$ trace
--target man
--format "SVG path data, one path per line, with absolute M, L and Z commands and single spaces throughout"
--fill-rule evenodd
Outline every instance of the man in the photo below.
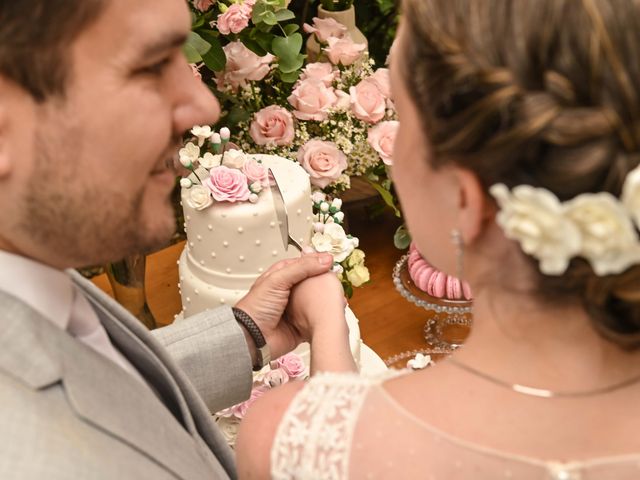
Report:
M 183 0 L 0 0 L 0 331 L 0 478 L 173 478 L 190 479 L 235 477 L 232 455 L 213 424 L 209 413 L 249 397 L 252 368 L 264 364 L 269 347 L 273 358 L 290 350 L 301 340 L 319 335 L 325 343 L 344 336 L 344 323 L 321 319 L 318 312 L 343 321 L 342 315 L 308 301 L 289 297 L 292 288 L 310 292 L 315 281 L 337 295 L 336 284 L 327 273 L 332 257 L 312 255 L 274 265 L 236 307 L 210 311 L 150 334 L 130 315 L 86 281 L 66 269 L 116 260 L 134 252 L 148 251 L 166 243 L 175 225 L 169 200 L 175 174 L 169 169 L 183 133 L 194 125 L 215 123 L 220 108 L 206 87 L 194 79 L 180 50 L 190 29 L 190 16 Z M 286 308 L 288 321 L 280 321 Z

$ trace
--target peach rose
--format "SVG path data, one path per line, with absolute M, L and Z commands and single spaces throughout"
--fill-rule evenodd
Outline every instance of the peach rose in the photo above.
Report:
M 279 106 L 274 105 L 262 109 L 256 113 L 250 127 L 250 135 L 257 145 L 275 145 L 282 146 L 291 144 L 294 138 L 294 124 L 293 117 L 289 111 Z
M 331 62 L 335 65 L 341 64 L 347 66 L 352 64 L 361 57 L 366 48 L 366 44 L 356 44 L 349 37 L 341 38 L 331 37 L 327 40 L 328 46 L 323 49 Z
M 227 201 L 233 203 L 239 201 L 244 201 L 248 200 L 251 193 L 248 187 L 248 181 L 246 176 L 239 170 L 223 166 L 219 166 L 210 170 L 210 177 L 203 184 L 211 191 L 213 198 L 217 201 Z
M 392 165 L 392 154 L 395 140 L 399 126 L 399 121 L 384 121 L 368 130 L 368 142 L 371 146 L 380 156 L 383 161 L 386 165 Z
M 327 43 L 330 37 L 343 38 L 347 32 L 347 27 L 331 18 L 322 19 L 314 16 L 313 20 L 313 24 L 311 25 L 305 23 L 303 27 L 306 33 L 314 34 L 320 43 Z
M 214 0 L 194 0 L 193 4 L 196 9 L 202 12 L 206 11 L 214 4 Z
M 324 188 L 339 178 L 344 170 L 347 168 L 347 159 L 343 152 L 332 142 L 317 140 L 310 140 L 298 151 L 297 160 L 310 175 L 311 184 L 320 188 Z
M 322 81 L 329 88 L 340 73 L 335 70 L 332 64 L 325 62 L 316 62 L 314 63 L 309 63 L 302 71 L 300 78 L 301 82 L 308 79 L 314 79 Z
M 242 171 L 248 179 L 248 183 L 252 184 L 256 182 L 260 183 L 261 186 L 266 186 L 268 182 L 267 175 L 267 170 L 265 166 L 254 159 L 249 159 L 243 164 Z
M 338 99 L 333 88 L 326 86 L 322 81 L 315 79 L 308 79 L 298 83 L 292 93 L 288 98 L 289 103 L 293 106 L 294 110 L 293 115 L 300 120 L 311 120 L 322 121 L 326 119 L 328 115 L 328 110 L 334 106 Z
M 247 81 L 260 81 L 268 74 L 271 68 L 270 64 L 274 58 L 271 54 L 260 57 L 246 47 L 239 41 L 235 41 L 230 43 L 223 47 L 227 59 L 227 63 L 224 72 L 216 73 L 217 83 L 219 88 L 223 88 L 225 84 L 230 84 L 235 91 L 240 86 L 245 86 Z
M 375 81 L 370 78 L 367 78 L 354 87 L 350 87 L 351 105 L 354 115 L 361 120 L 370 123 L 375 123 L 379 121 L 384 117 L 386 110 L 386 100 L 384 96 L 380 91 Z
M 377 86 L 380 91 L 385 98 L 390 98 L 391 96 L 389 69 L 385 68 L 378 68 L 370 78 Z
M 252 6 L 237 4 L 231 4 L 225 12 L 218 16 L 216 24 L 218 31 L 224 35 L 228 35 L 231 33 L 238 34 L 248 26 L 251 15 Z

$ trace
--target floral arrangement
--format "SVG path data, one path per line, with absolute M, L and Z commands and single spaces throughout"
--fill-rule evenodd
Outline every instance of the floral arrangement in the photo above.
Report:
M 492 185 L 490 194 L 496 199 L 500 209 L 496 219 L 508 238 L 518 241 L 524 252 L 538 260 L 540 271 L 547 275 L 562 275 L 566 270 L 572 258 L 578 256 L 587 260 L 597 275 L 602 276 L 621 273 L 631 266 L 640 263 L 640 244 L 637 230 L 640 226 L 640 167 L 636 167 L 626 176 L 620 200 L 607 192 L 585 193 L 563 203 L 549 190 L 521 184 L 510 190 L 503 184 Z
M 194 142 L 188 142 L 179 152 L 180 163 L 193 173 L 189 178 L 183 178 L 180 182 L 181 187 L 189 190 L 188 201 L 191 207 L 197 210 L 203 210 L 212 205 L 214 201 L 231 203 L 247 201 L 254 203 L 258 201 L 258 195 L 268 184 L 267 170 L 260 161 L 246 155 L 240 150 L 233 148 L 228 148 L 230 132 L 227 128 L 223 128 L 220 133 L 214 133 L 209 126 L 196 126 L 190 131 L 198 140 L 197 146 Z M 209 151 L 202 153 L 201 149 L 205 146 L 205 142 L 209 142 Z
M 309 375 L 308 370 L 300 356 L 294 353 L 289 353 L 266 366 L 261 370 L 254 374 L 253 381 L 252 391 L 249 399 L 241 403 L 216 413 L 214 417 L 217 424 L 230 446 L 234 446 L 240 423 L 253 403 L 271 389 L 275 387 L 291 381 L 298 381 L 305 380 Z

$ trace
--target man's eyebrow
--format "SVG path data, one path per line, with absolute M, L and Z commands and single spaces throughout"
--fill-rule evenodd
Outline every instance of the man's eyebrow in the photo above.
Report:
M 167 35 L 155 41 L 143 46 L 140 52 L 137 56 L 139 61 L 144 61 L 145 58 L 150 57 L 154 57 L 173 49 L 177 48 L 181 48 L 187 39 L 187 34 L 180 32 L 176 32 Z

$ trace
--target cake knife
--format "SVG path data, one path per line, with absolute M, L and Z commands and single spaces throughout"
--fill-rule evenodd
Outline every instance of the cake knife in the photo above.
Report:
M 285 250 L 290 245 L 296 248 L 302 253 L 302 247 L 290 234 L 288 219 L 288 215 L 283 195 L 272 169 L 268 168 L 268 173 L 270 181 L 272 197 L 276 214 L 280 229 Z

